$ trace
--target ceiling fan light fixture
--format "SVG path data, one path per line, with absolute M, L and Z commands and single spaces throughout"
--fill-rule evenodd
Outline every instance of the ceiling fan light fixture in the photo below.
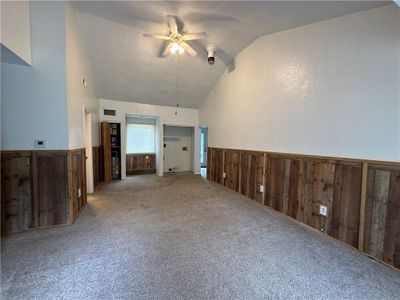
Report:
M 184 53 L 184 49 L 177 43 L 176 42 L 172 43 L 172 44 L 170 48 L 170 52 L 173 54 L 182 54 Z

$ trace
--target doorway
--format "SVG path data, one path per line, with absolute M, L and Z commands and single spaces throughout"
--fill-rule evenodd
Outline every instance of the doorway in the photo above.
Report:
M 204 127 L 200 127 L 200 159 L 201 171 L 200 169 L 201 176 L 206 177 L 206 176 L 207 170 L 206 172 L 207 164 L 207 157 L 208 137 L 208 129 L 205 125 Z
M 194 127 L 185 127 L 164 125 L 164 160 L 163 169 L 164 173 L 184 172 L 193 171 L 194 166 L 192 145 L 194 144 Z

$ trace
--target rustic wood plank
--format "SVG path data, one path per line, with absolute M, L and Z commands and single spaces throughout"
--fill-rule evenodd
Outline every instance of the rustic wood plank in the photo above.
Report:
M 337 239 L 338 239 L 356 248 L 358 244 L 359 212 L 360 206 L 361 177 L 361 168 L 359 174 L 354 172 L 354 168 L 347 166 L 343 166 L 342 181 L 342 187 L 340 196 L 340 200 L 341 204 L 339 208 L 339 229 Z
M 282 200 L 283 194 L 283 178 L 282 180 L 283 174 L 283 160 L 273 156 L 268 157 L 267 180 L 267 186 L 266 201 L 266 205 L 276 210 L 281 211 L 280 204 Z
M 2 157 L 1 162 L 1 195 L 2 209 L 1 228 L 3 233 L 9 233 L 23 231 L 33 227 L 33 210 L 31 190 L 31 157 L 24 155 L 13 157 Z
M 329 232 L 331 223 L 332 214 L 333 191 L 335 168 L 335 164 L 328 162 L 323 163 L 313 160 L 305 160 L 305 174 L 303 182 L 304 188 L 304 223 L 324 232 Z M 320 205 L 323 205 L 327 207 L 328 213 L 326 217 L 319 214 Z
M 240 190 L 239 188 L 240 193 L 244 195 L 249 197 L 250 182 L 251 172 L 251 155 L 247 152 L 242 151 L 240 154 L 241 155 L 240 160 L 241 164 L 240 165 L 240 171 L 241 175 L 240 180 Z
M 259 202 L 263 202 L 263 193 L 260 192 L 260 185 L 264 185 L 264 155 L 263 153 L 248 151 L 241 151 L 240 156 L 240 190 L 239 188 L 240 193 L 246 196 Z
M 387 211 L 385 229 L 383 247 L 382 260 L 400 269 L 400 171 L 391 171 L 390 177 L 389 190 L 387 205 Z
M 263 163 L 262 180 L 262 184 L 264 188 L 264 192 L 262 194 L 262 198 L 261 202 L 264 206 L 265 204 L 266 186 L 266 176 L 267 158 L 267 154 L 265 153 L 263 153 Z
M 74 179 L 75 174 L 72 170 L 72 153 L 70 150 L 67 155 L 68 185 L 68 201 L 67 210 L 68 220 L 68 224 L 72 224 L 74 220 L 73 212 L 74 202 L 74 185 L 75 177 Z
M 372 221 L 372 209 L 374 201 L 375 178 L 376 174 L 376 170 L 373 168 L 368 168 L 367 181 L 367 193 L 365 209 L 364 241 L 364 246 L 363 248 L 365 252 L 369 254 L 370 252 L 371 235 Z
M 330 232 L 328 234 L 354 247 L 358 247 L 359 233 L 359 225 L 361 194 L 361 184 L 362 170 L 361 165 L 338 164 L 336 166 L 334 190 L 332 210 L 332 223 Z
M 302 211 L 301 198 L 299 198 L 300 174 L 300 160 L 287 157 L 271 156 L 267 156 L 266 177 L 265 182 L 266 180 L 265 204 L 276 210 L 277 210 L 293 218 L 300 220 L 302 219 Z
M 305 207 L 304 188 L 303 182 L 304 178 L 304 172 L 305 168 L 304 164 L 304 160 L 302 157 L 299 161 L 299 169 L 298 174 L 299 172 L 298 183 L 298 188 L 297 193 L 298 193 L 297 197 L 298 201 L 298 207 L 296 219 L 297 220 L 304 223 L 304 211 Z
M 283 179 L 282 198 L 282 212 L 287 215 L 288 215 L 289 200 L 290 177 L 291 162 L 289 158 L 284 160 L 283 169 Z
M 32 182 L 32 196 L 33 216 L 33 227 L 35 228 L 39 227 L 39 203 L 38 182 L 38 176 L 37 157 L 37 153 L 36 151 L 32 151 L 32 162 L 31 166 Z
M 142 174 L 155 173 L 156 169 L 156 154 L 152 153 L 144 153 L 142 154 L 127 154 L 126 157 L 126 174 L 129 175 L 138 174 Z
M 300 193 L 301 172 L 300 171 L 301 164 L 300 160 L 296 159 L 291 159 L 290 164 L 289 190 L 289 194 L 288 205 L 287 215 L 297 220 L 302 220 L 302 206 L 301 202 L 302 198 L 299 197 Z
M 213 151 L 211 147 L 208 147 L 207 150 L 207 166 L 206 173 L 207 171 L 206 178 L 209 180 L 211 180 L 211 171 L 213 167 L 212 155 L 212 151 Z
M 226 187 L 236 191 L 239 191 L 239 169 L 240 151 L 233 150 L 227 149 L 225 152 L 224 167 L 224 171 L 226 175 L 224 183 Z
M 210 171 L 211 172 L 210 175 L 210 179 L 211 181 L 215 181 L 215 175 L 217 166 L 216 165 L 216 159 L 217 161 L 216 154 L 216 150 L 217 149 L 213 148 L 211 150 L 212 155 L 211 156 L 211 165 L 212 167 Z
M 211 180 L 220 184 L 224 184 L 223 171 L 224 173 L 224 149 L 214 148 L 212 150 L 212 165 L 211 176 Z
M 300 220 L 302 219 L 301 214 L 301 198 L 299 198 L 300 172 L 300 160 L 286 157 L 272 156 L 267 156 L 266 181 L 265 204 L 276 210 L 277 210 L 293 218 Z
M 262 153 L 257 153 L 254 157 L 255 170 L 254 193 L 253 199 L 261 203 L 263 203 L 264 195 L 265 194 L 260 191 L 260 186 L 265 184 L 264 183 L 264 154 Z
M 372 207 L 372 217 L 370 239 L 370 254 L 377 258 L 382 259 L 383 253 L 384 240 L 388 198 L 390 177 L 390 172 L 383 170 L 376 170 L 375 176 L 374 189 L 374 199 Z
M 314 163 L 311 161 L 306 160 L 308 161 L 304 161 L 304 165 L 303 180 L 302 184 L 303 188 L 303 204 L 304 202 L 303 215 L 304 219 L 303 220 L 304 223 L 313 227 L 313 213 L 313 201 L 314 177 Z
M 363 251 L 364 247 L 365 228 L 366 208 L 367 195 L 368 173 L 368 163 L 363 161 L 362 166 L 362 171 L 361 190 L 360 203 L 359 224 L 359 234 L 358 249 L 362 251 Z
M 37 155 L 38 192 L 39 208 L 39 227 L 44 227 L 67 223 L 68 219 L 67 212 L 68 199 L 67 184 L 67 154 L 66 152 L 61 155 L 56 155 L 48 153 L 41 153 Z

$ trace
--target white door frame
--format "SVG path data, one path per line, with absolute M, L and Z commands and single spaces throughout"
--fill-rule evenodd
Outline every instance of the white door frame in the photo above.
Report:
M 84 120 L 83 118 L 84 128 L 83 127 L 84 135 L 85 148 L 86 160 L 86 187 L 87 193 L 93 193 L 94 191 L 93 165 L 93 161 L 92 140 L 92 114 L 84 108 Z

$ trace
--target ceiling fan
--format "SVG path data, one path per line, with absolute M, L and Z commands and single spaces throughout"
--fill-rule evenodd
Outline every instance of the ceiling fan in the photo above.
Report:
M 162 57 L 164 57 L 170 52 L 174 54 L 182 54 L 185 50 L 192 56 L 197 56 L 197 51 L 190 46 L 186 41 L 190 41 L 199 40 L 206 38 L 207 36 L 205 32 L 196 33 L 188 34 L 184 34 L 179 31 L 177 17 L 168 14 L 167 18 L 168 24 L 170 31 L 170 35 L 161 35 L 145 33 L 142 35 L 145 37 L 149 37 L 163 40 L 168 43 L 164 43 L 160 52 Z

